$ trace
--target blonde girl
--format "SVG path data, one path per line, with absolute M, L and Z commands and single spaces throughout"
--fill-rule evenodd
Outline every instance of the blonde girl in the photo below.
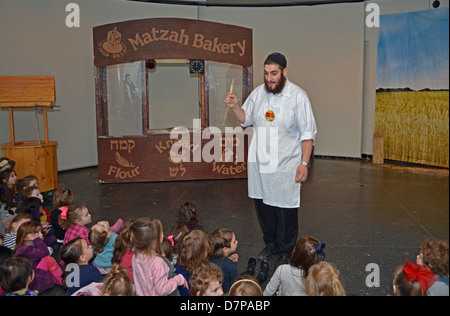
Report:
M 309 270 L 305 282 L 306 291 L 309 296 L 345 296 L 346 294 L 342 284 L 342 280 L 339 271 L 331 264 L 327 262 L 323 261 L 319 263 L 312 266 Z
M 105 277 L 103 285 L 100 292 L 102 296 L 134 296 L 133 286 L 131 281 L 128 276 L 128 270 L 124 267 L 114 264 L 111 269 L 107 276 Z

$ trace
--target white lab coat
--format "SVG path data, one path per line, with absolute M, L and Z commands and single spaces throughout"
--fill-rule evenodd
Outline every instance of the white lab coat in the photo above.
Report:
M 301 163 L 303 140 L 315 140 L 317 128 L 309 99 L 305 91 L 296 85 L 287 80 L 282 92 L 276 95 L 266 92 L 264 85 L 257 86 L 246 100 L 242 107 L 246 115 L 246 120 L 242 127 L 254 126 L 253 137 L 248 152 L 248 194 L 251 199 L 263 199 L 264 204 L 285 208 L 298 208 L 300 204 L 300 182 L 295 181 L 297 168 Z M 270 122 L 266 120 L 265 115 L 270 109 L 275 115 L 275 119 Z

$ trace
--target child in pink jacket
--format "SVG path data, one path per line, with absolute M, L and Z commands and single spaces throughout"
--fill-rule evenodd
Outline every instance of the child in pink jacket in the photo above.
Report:
M 149 217 L 136 220 L 132 225 L 130 229 L 133 236 L 134 246 L 136 251 L 132 259 L 133 275 L 136 291 L 136 295 L 141 296 L 166 296 L 176 290 L 178 286 L 183 286 L 188 287 L 186 280 L 182 275 L 178 275 L 170 279 L 168 278 L 169 272 L 169 268 L 163 259 L 158 256 L 162 253 L 160 247 L 163 237 L 162 225 L 159 220 Z

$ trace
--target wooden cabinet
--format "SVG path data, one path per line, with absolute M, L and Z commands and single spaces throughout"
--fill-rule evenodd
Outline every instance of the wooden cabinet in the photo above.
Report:
M 28 175 L 35 175 L 38 179 L 41 192 L 54 190 L 58 186 L 57 163 L 57 142 L 49 140 L 48 134 L 47 109 L 54 106 L 55 96 L 54 76 L 0 76 L 0 107 L 8 109 L 9 113 L 11 142 L 2 144 L 3 156 L 15 161 L 15 170 L 19 179 Z M 44 118 L 44 140 L 28 141 L 16 141 L 14 127 L 14 109 L 23 108 L 38 111 L 42 111 Z

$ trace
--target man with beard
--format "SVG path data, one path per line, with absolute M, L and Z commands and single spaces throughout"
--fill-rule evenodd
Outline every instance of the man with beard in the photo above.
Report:
M 317 131 L 316 125 L 309 98 L 304 90 L 291 82 L 286 78 L 288 71 L 286 58 L 280 53 L 271 53 L 264 62 L 264 83 L 253 90 L 241 108 L 235 95 L 228 93 L 224 103 L 231 109 L 243 127 L 253 126 L 254 130 L 248 153 L 248 196 L 253 199 L 266 246 L 259 254 L 258 259 L 266 262 L 275 256 L 282 262 L 286 262 L 290 257 L 298 236 L 298 209 L 300 205 L 300 184 L 308 178 L 308 168 Z

